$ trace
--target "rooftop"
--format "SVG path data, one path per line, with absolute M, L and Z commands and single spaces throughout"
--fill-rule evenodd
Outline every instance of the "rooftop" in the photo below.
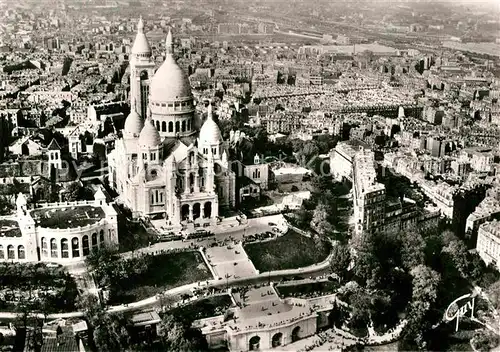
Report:
M 88 205 L 83 206 L 70 206 L 66 207 L 38 209 L 31 211 L 31 215 L 37 224 L 38 226 L 46 228 L 58 228 L 62 229 L 73 228 L 80 226 L 82 227 L 96 223 L 105 217 L 105 214 L 101 207 L 96 207 Z
M 11 220 L 1 219 L 0 222 L 0 237 L 20 237 L 22 236 L 21 231 L 18 224 L 16 220 Z

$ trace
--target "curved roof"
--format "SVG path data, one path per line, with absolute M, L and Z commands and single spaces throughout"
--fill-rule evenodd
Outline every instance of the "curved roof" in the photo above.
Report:
M 166 46 L 167 47 L 165 60 L 155 74 L 151 81 L 150 88 L 150 101 L 164 102 L 169 101 L 183 100 L 187 98 L 192 98 L 191 86 L 187 76 L 179 66 L 176 61 L 173 55 L 173 45 L 171 32 L 170 31 L 167 37 Z
M 144 25 L 142 19 L 143 18 L 140 18 L 137 29 L 137 34 L 132 48 L 131 51 L 132 54 L 146 54 L 151 55 L 152 52 L 148 41 L 146 36 L 144 32 Z
M 138 142 L 140 147 L 152 148 L 157 146 L 161 144 L 161 139 L 160 135 L 158 131 L 150 119 L 148 119 L 140 133 Z
M 211 145 L 220 144 L 222 140 L 221 132 L 217 124 L 213 119 L 213 115 L 211 101 L 208 107 L 207 120 L 203 124 L 200 130 L 199 140 L 203 143 L 207 143 Z
M 133 109 L 126 119 L 124 126 L 124 134 L 128 135 L 129 136 L 138 136 L 141 132 L 144 126 L 144 122 L 138 113 Z

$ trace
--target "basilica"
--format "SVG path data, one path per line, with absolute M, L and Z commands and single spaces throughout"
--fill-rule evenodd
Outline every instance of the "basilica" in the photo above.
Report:
M 130 60 L 130 95 L 131 113 L 126 119 L 121 139 L 116 141 L 115 148 L 108 156 L 109 178 L 110 185 L 120 194 L 121 201 L 138 217 L 143 216 L 166 219 L 166 225 L 171 227 L 202 226 L 215 224 L 221 207 L 234 207 L 236 192 L 235 188 L 236 176 L 229 168 L 228 153 L 219 128 L 213 117 L 211 103 L 209 105 L 206 121 L 201 121 L 195 113 L 195 103 L 188 78 L 176 62 L 174 55 L 174 44 L 171 32 L 167 34 L 165 60 L 155 73 L 151 49 L 144 31 L 142 18 L 139 22 L 136 38 L 132 48 Z

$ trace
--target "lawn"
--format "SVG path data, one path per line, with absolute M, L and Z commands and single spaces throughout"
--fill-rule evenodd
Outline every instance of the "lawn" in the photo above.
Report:
M 195 282 L 213 279 L 213 278 L 200 253 L 193 251 L 184 252 L 167 253 L 154 256 L 148 255 L 136 258 L 130 259 L 130 261 L 143 261 L 136 263 L 143 267 L 136 276 L 132 271 L 122 279 L 115 280 L 111 283 L 110 296 L 110 304 L 129 303 L 141 300 L 155 295 L 172 288 Z
M 289 231 L 286 235 L 276 238 L 278 239 L 262 242 L 247 244 L 243 247 L 256 268 L 261 272 L 277 270 L 294 269 L 308 266 L 323 261 L 328 257 L 330 250 L 330 243 L 321 239 L 315 239 L 303 236 L 294 231 Z
M 279 293 L 281 297 L 290 297 L 307 298 L 330 294 L 334 293 L 340 286 L 337 281 L 325 281 L 321 282 L 316 282 L 304 284 L 285 286 L 277 286 L 276 288 Z
M 173 315 L 190 324 L 195 320 L 202 319 L 224 314 L 228 308 L 232 307 L 232 302 L 230 296 L 225 294 L 226 295 L 221 295 L 202 299 L 186 305 L 175 308 L 169 311 L 168 313 Z
M 89 225 L 96 223 L 105 217 L 104 211 L 99 207 L 84 205 L 86 206 L 71 206 L 59 208 L 33 210 L 31 214 L 38 226 L 45 228 L 58 228 L 63 229 Z

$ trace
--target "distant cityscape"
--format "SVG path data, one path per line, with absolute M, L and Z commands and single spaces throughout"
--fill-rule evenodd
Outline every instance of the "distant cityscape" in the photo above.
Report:
M 500 351 L 500 5 L 497 1 L 405 0 L 390 1 L 262 0 L 248 1 L 70 0 L 0 0 L 0 350 L 5 351 L 46 352 L 107 351 Z

